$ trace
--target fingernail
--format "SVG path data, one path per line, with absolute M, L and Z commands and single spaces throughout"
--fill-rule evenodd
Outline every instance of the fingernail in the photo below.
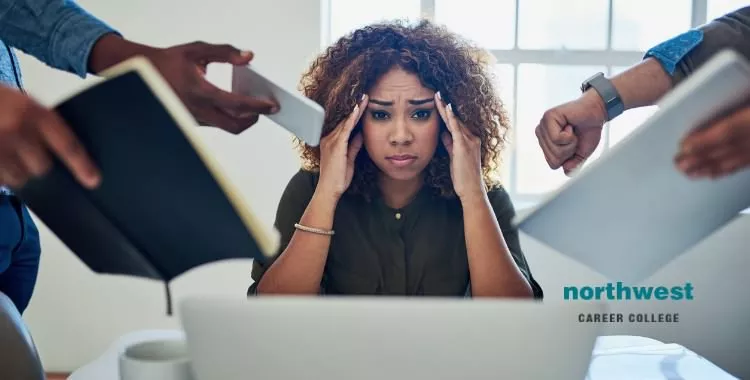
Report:
M 91 189 L 95 188 L 99 186 L 101 182 L 101 178 L 98 174 L 94 173 L 89 176 L 87 180 L 87 184 L 90 189 Z
M 442 97 L 440 91 L 437 91 L 436 94 L 438 99 L 442 101 Z
M 252 56 L 253 53 L 250 51 L 245 50 L 241 51 L 240 55 L 243 57 L 248 57 Z
M 697 167 L 699 167 L 702 165 L 695 165 L 698 163 L 694 160 L 686 159 L 684 159 L 679 162 L 679 167 L 683 170 L 685 171 L 692 170 Z
M 280 110 L 278 106 L 274 106 L 270 109 L 270 113 L 274 114 L 278 112 L 280 111 L 278 110 Z
M 365 99 L 367 95 L 366 94 L 362 94 L 362 96 L 360 98 L 360 102 L 363 102 Z
M 452 104 L 448 104 L 446 108 L 449 112 L 453 113 L 452 106 Z
M 359 109 L 359 104 L 356 104 L 353 110 L 353 113 L 357 113 Z

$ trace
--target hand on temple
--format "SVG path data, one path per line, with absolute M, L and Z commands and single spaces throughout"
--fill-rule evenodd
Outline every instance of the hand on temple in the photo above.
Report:
M 445 104 L 438 91 L 435 95 L 436 108 L 448 131 L 442 133 L 441 139 L 450 157 L 450 170 L 453 186 L 457 196 L 462 200 L 472 197 L 481 196 L 485 193 L 485 185 L 483 179 L 481 162 L 482 158 L 481 145 L 481 138 L 468 130 L 455 114 L 452 104 Z
M 369 100 L 365 94 L 347 118 L 342 121 L 327 135 L 320 140 L 320 180 L 316 192 L 321 192 L 326 195 L 332 196 L 336 199 L 340 198 L 350 185 L 353 177 L 356 157 L 363 144 L 363 135 L 359 132 L 352 137 L 352 132 L 366 109 Z

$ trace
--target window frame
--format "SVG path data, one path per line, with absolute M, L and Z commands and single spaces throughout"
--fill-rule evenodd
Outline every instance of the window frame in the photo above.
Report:
M 507 64 L 513 66 L 512 106 L 509 110 L 512 114 L 512 125 L 516 128 L 518 117 L 518 69 L 520 64 L 537 64 L 571 66 L 592 66 L 596 65 L 607 67 L 606 75 L 611 75 L 612 67 L 628 67 L 641 60 L 646 51 L 636 50 L 625 51 L 612 49 L 613 9 L 613 0 L 608 0 L 607 42 L 604 50 L 535 50 L 519 48 L 519 4 L 521 0 L 515 0 L 515 32 L 513 48 L 509 49 L 487 49 L 495 58 L 497 64 Z M 513 202 L 522 207 L 532 206 L 548 197 L 550 193 L 522 193 L 517 190 L 517 178 L 519 157 L 516 149 L 517 137 L 514 132 L 510 143 L 512 149 L 507 157 L 507 161 L 503 163 L 502 170 L 507 170 L 508 181 L 505 186 Z M 328 46 L 331 42 L 331 7 L 330 0 L 321 0 L 321 41 L 323 46 Z M 694 28 L 707 22 L 708 0 L 691 0 L 691 16 L 690 27 Z M 420 0 L 420 17 L 435 21 L 435 0 Z M 611 148 L 609 137 L 609 123 L 605 123 L 602 135 L 602 154 Z

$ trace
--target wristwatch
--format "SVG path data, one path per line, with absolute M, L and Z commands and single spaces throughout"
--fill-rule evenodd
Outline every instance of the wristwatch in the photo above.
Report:
M 609 79 L 607 79 L 601 71 L 583 82 L 581 86 L 581 91 L 585 92 L 590 88 L 594 88 L 595 90 L 603 100 L 607 114 L 607 121 L 609 121 L 620 115 L 624 110 L 624 105 L 616 89 Z

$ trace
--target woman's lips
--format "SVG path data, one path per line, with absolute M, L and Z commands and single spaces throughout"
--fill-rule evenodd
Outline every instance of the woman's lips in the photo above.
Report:
M 386 159 L 392 163 L 394 165 L 398 167 L 401 167 L 409 165 L 415 161 L 417 157 L 413 155 L 403 154 L 401 155 L 395 155 L 386 157 Z

